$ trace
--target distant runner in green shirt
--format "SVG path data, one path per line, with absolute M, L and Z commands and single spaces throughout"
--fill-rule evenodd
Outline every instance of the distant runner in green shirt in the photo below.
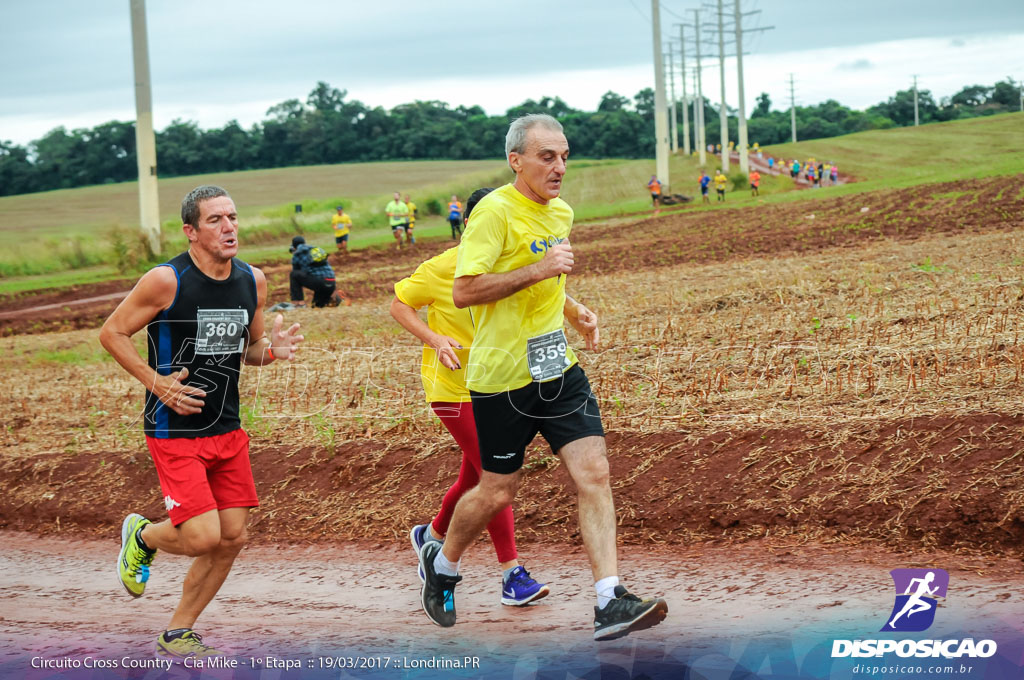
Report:
M 402 201 L 400 193 L 396 191 L 393 195 L 393 200 L 387 204 L 385 209 L 393 235 L 396 241 L 396 249 L 400 250 L 402 246 L 402 237 L 409 220 L 409 210 L 407 204 Z

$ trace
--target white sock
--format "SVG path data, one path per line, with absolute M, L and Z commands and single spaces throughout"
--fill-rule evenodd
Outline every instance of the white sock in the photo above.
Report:
M 602 609 L 612 600 L 615 599 L 614 589 L 619 584 L 619 580 L 618 576 L 610 576 L 597 581 L 594 586 L 597 595 L 598 607 Z
M 443 551 L 438 551 L 434 561 L 434 569 L 436 573 L 452 576 L 458 575 L 458 571 L 462 559 L 455 563 L 450 562 L 445 556 Z
M 443 543 L 443 538 L 436 536 L 432 527 L 432 523 L 428 523 L 426 528 L 423 533 L 423 537 L 424 541 L 433 541 Z

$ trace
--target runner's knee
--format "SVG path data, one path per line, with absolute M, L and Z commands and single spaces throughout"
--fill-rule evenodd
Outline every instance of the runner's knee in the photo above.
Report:
M 568 467 L 575 482 L 579 488 L 595 488 L 610 485 L 610 469 L 607 457 L 601 450 L 594 448 L 575 454 L 576 459 L 574 463 Z
M 236 530 L 228 531 L 222 529 L 221 539 L 219 545 L 217 546 L 219 551 L 228 552 L 236 554 L 244 547 L 247 542 L 248 536 L 245 525 Z
M 209 553 L 219 546 L 220 538 L 215 532 L 202 531 L 202 532 L 182 536 L 183 550 L 186 555 L 191 557 L 195 557 Z
M 519 477 L 518 473 L 506 474 L 484 473 L 478 488 L 481 496 L 492 509 L 499 510 L 512 503 L 516 495 Z

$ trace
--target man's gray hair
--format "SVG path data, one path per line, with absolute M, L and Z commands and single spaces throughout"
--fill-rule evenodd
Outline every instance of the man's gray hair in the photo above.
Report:
M 507 133 L 505 146 L 506 158 L 513 152 L 522 154 L 525 150 L 528 131 L 535 126 L 540 126 L 556 132 L 563 132 L 563 127 L 559 121 L 550 115 L 546 114 L 527 114 L 516 119 L 511 123 Z
M 202 185 L 195 188 L 186 195 L 182 201 L 181 208 L 181 213 L 182 223 L 191 225 L 197 228 L 200 215 L 199 204 L 206 200 L 223 196 L 230 198 L 229 194 L 223 188 L 213 185 Z

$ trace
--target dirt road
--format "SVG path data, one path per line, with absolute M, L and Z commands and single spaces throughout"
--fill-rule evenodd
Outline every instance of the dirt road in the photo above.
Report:
M 221 593 L 200 621 L 206 641 L 238 655 L 240 668 L 202 677 L 639 677 L 682 677 L 687 668 L 707 678 L 712 670 L 773 669 L 760 677 L 777 677 L 787 667 L 799 677 L 833 677 L 855 660 L 827 658 L 833 639 L 875 638 L 893 604 L 890 568 L 917 566 L 945 567 L 951 574 L 949 592 L 927 637 L 992 638 L 1000 644 L 998 655 L 985 661 L 993 678 L 1024 664 L 1024 575 L 1017 560 L 965 558 L 943 553 L 900 555 L 875 549 L 753 542 L 740 546 L 625 548 L 621 557 L 623 576 L 638 593 L 662 593 L 670 603 L 669 617 L 659 627 L 599 646 L 591 640 L 592 600 L 586 558 L 576 546 L 527 546 L 523 554 L 534 574 L 552 585 L 552 595 L 534 606 L 512 609 L 498 604 L 498 581 L 487 550 L 473 550 L 464 563 L 465 580 L 458 590 L 459 624 L 448 630 L 431 625 L 421 611 L 412 551 L 407 545 L 338 544 L 298 547 L 267 545 L 247 547 Z M 185 558 L 159 555 L 145 597 L 133 601 L 120 589 L 113 570 L 118 540 L 60 540 L 4 531 L 0 559 L 0 677 L 160 677 L 138 669 L 31 669 L 32 664 L 135 660 L 149 660 L 153 639 L 166 622 L 188 563 Z M 340 655 L 389 658 L 387 669 L 329 668 Z M 478 656 L 479 669 L 410 668 L 426 659 L 452 660 Z M 301 664 L 299 669 L 268 668 L 277 664 Z

